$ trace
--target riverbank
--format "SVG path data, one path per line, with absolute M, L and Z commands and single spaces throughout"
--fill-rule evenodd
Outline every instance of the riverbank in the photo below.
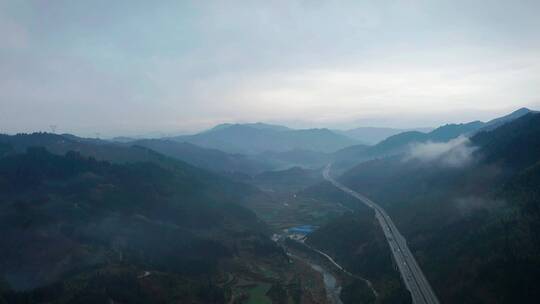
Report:
M 354 285 L 355 287 L 364 289 L 363 294 L 367 295 L 365 301 L 367 303 L 371 303 L 376 300 L 377 294 L 369 281 L 351 274 L 338 264 L 330 257 L 322 252 L 310 247 L 302 242 L 286 237 L 282 237 L 280 242 L 290 257 L 309 265 L 313 269 L 321 274 L 324 282 L 327 300 L 326 303 L 333 303 L 342 304 L 341 293 L 344 287 Z

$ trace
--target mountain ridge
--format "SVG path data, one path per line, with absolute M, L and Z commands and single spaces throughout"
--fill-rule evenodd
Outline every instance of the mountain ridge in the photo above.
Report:
M 354 140 L 342 135 L 337 134 L 326 128 L 314 129 L 301 129 L 297 130 L 291 129 L 281 130 L 275 130 L 275 128 L 258 128 L 243 124 L 234 124 L 229 126 L 213 129 L 193 135 L 174 137 L 168 139 L 183 142 L 187 142 L 204 147 L 217 149 L 230 153 L 255 154 L 268 151 L 281 152 L 298 149 L 311 150 L 318 152 L 331 152 L 355 143 Z
M 535 235 L 540 220 L 537 185 L 540 159 L 540 113 L 530 113 L 490 130 L 485 130 L 474 135 L 462 145 L 473 147 L 470 161 L 459 166 L 448 166 L 435 159 L 426 160 L 408 158 L 404 155 L 376 159 L 359 164 L 340 177 L 341 181 L 357 191 L 369 197 L 384 207 L 404 235 L 427 276 L 440 297 L 450 302 L 462 302 L 469 298 L 475 302 L 506 303 L 534 303 L 538 294 L 529 292 L 540 272 L 538 261 L 540 243 Z M 343 248 L 334 248 L 342 256 L 341 250 L 353 250 L 345 244 L 340 244 Z M 520 284 L 512 284 L 523 277 L 528 279 Z M 339 225 L 339 219 L 333 225 Z
M 479 121 L 474 121 L 466 123 L 459 123 L 447 124 L 434 129 L 428 133 L 424 133 L 416 131 L 409 131 L 388 137 L 377 144 L 367 148 L 361 145 L 347 147 L 334 153 L 334 160 L 339 168 L 346 169 L 351 168 L 352 165 L 374 158 L 387 157 L 407 152 L 411 145 L 417 143 L 436 142 L 445 142 L 460 136 L 473 136 L 477 133 L 487 130 L 494 129 L 534 111 L 525 108 L 521 108 L 511 113 L 491 120 L 486 123 Z

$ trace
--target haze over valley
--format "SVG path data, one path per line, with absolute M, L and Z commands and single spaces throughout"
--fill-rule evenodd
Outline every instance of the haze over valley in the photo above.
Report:
M 126 303 L 339 304 L 538 303 L 540 276 L 540 27 L 536 2 L 468 1 L 345 1 L 338 3 L 326 1 L 166 1 L 158 3 L 135 1 L 0 1 L 0 296 L 0 304 Z

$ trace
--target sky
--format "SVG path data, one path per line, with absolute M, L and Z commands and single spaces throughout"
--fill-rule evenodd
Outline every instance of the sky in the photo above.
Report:
M 540 1 L 477 1 L 473 0 L 425 1 L 290 1 L 146 1 L 0 0 L 0 133 L 48 131 L 51 125 L 57 125 L 57 131 L 89 136 L 98 133 L 104 136 L 154 134 L 172 135 L 194 132 L 225 122 L 263 122 L 284 124 L 296 128 L 322 127 L 343 128 L 372 126 L 405 128 L 435 126 L 446 123 L 490 119 L 524 106 L 540 110 Z

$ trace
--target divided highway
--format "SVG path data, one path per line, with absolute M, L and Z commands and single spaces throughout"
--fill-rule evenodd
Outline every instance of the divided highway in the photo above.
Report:
M 400 233 L 386 212 L 378 205 L 366 197 L 348 188 L 332 178 L 330 174 L 331 163 L 325 169 L 323 173 L 324 178 L 341 190 L 356 198 L 375 211 L 375 215 L 385 235 L 387 241 L 393 254 L 394 259 L 397 265 L 405 285 L 410 292 L 412 297 L 413 303 L 418 304 L 438 304 L 439 302 L 436 296 L 408 247 L 405 239 Z

